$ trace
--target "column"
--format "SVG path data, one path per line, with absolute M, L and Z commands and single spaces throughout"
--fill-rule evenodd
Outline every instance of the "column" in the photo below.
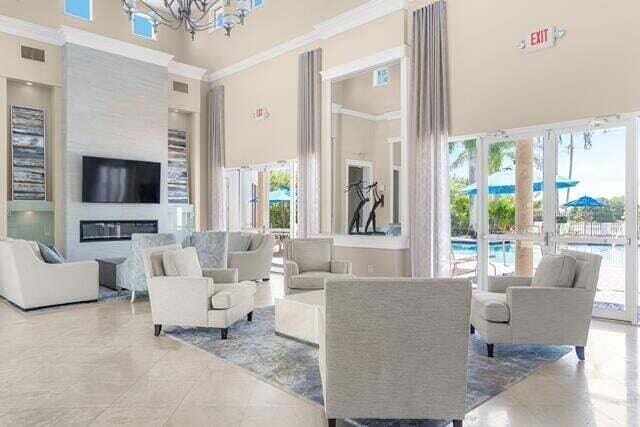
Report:
M 516 234 L 530 233 L 533 228 L 533 192 L 534 164 L 533 139 L 522 139 L 517 141 L 516 146 L 516 185 L 515 204 L 516 208 L 515 217 Z M 532 242 L 524 241 L 517 241 L 515 255 L 515 275 L 519 277 L 531 277 L 533 274 L 533 246 Z

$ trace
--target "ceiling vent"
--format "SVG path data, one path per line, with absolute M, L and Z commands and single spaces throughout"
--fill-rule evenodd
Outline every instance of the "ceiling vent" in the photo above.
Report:
M 44 63 L 46 59 L 46 54 L 45 50 L 24 45 L 21 45 L 21 58 L 40 62 Z
M 189 87 L 187 83 L 185 83 L 177 81 L 173 81 L 173 89 L 176 93 L 177 92 L 188 94 L 188 89 Z

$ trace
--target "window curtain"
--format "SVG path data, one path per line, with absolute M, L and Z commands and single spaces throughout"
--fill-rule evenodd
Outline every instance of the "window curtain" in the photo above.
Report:
M 304 238 L 320 233 L 320 162 L 321 140 L 321 94 L 322 84 L 320 72 L 322 65 L 322 54 L 320 49 L 302 53 L 299 57 L 298 100 L 298 120 L 297 143 L 298 167 L 298 237 Z
M 411 40 L 412 48 L 410 87 L 409 124 L 409 147 L 410 243 L 412 273 L 413 277 L 440 277 L 449 275 L 450 239 L 450 228 L 448 166 L 448 87 L 447 54 L 446 2 L 441 0 L 413 12 Z
M 208 92 L 208 111 L 209 115 L 208 126 L 208 145 L 209 167 L 209 230 L 219 231 L 226 229 L 225 219 L 224 194 L 224 174 L 225 152 L 225 125 L 224 86 L 216 86 Z

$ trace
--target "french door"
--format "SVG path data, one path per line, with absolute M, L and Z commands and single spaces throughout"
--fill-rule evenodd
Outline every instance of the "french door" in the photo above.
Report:
M 635 118 L 622 120 L 615 118 L 566 128 L 560 127 L 537 131 L 502 133 L 481 138 L 478 163 L 478 189 L 477 193 L 479 233 L 478 248 L 480 286 L 485 288 L 489 276 L 499 275 L 532 276 L 542 255 L 568 249 L 600 254 L 603 258 L 594 306 L 594 316 L 638 322 L 638 235 L 638 190 L 637 122 Z

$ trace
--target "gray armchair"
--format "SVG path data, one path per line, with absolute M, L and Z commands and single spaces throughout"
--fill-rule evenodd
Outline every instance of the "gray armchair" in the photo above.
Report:
M 170 325 L 188 327 L 207 327 L 220 329 L 222 340 L 228 337 L 228 328 L 234 323 L 246 316 L 248 321 L 252 321 L 252 315 L 255 305 L 254 297 L 256 290 L 255 285 L 250 283 L 237 283 L 237 270 L 222 268 L 202 269 L 203 277 L 165 276 L 162 258 L 164 252 L 179 249 L 180 244 L 146 249 L 143 254 L 145 275 L 149 286 L 149 296 L 155 336 L 159 336 L 163 325 Z
M 285 241 L 284 278 L 285 294 L 305 292 L 324 289 L 326 280 L 352 278 L 352 262 L 335 260 L 333 239 L 294 239 Z
M 454 426 L 461 426 L 464 417 L 467 385 L 468 321 L 470 313 L 471 285 L 468 279 L 429 279 L 371 278 L 328 281 L 326 285 L 324 307 L 319 317 L 319 334 L 320 338 L 319 361 L 326 413 L 330 426 L 335 426 L 336 419 L 437 419 L 454 420 Z
M 229 232 L 229 241 L 228 267 L 238 269 L 239 281 L 248 280 L 269 280 L 271 271 L 274 243 L 273 235 L 268 234 Z
M 133 234 L 132 236 L 129 254 L 125 261 L 117 267 L 117 281 L 120 286 L 131 291 L 131 302 L 135 301 L 136 292 L 147 292 L 148 288 L 145 273 L 143 261 L 143 253 L 145 249 L 174 244 L 176 243 L 176 236 L 172 233 L 162 233 L 158 234 Z
M 565 251 L 561 253 L 575 258 L 575 275 L 571 287 L 531 286 L 532 278 L 508 277 L 492 277 L 489 281 L 488 292 L 474 292 L 471 309 L 471 333 L 477 331 L 486 340 L 488 356 L 493 357 L 495 344 L 525 344 L 566 345 L 575 346 L 577 355 L 580 360 L 585 359 L 584 349 L 586 345 L 602 257 L 599 255 L 573 251 Z

